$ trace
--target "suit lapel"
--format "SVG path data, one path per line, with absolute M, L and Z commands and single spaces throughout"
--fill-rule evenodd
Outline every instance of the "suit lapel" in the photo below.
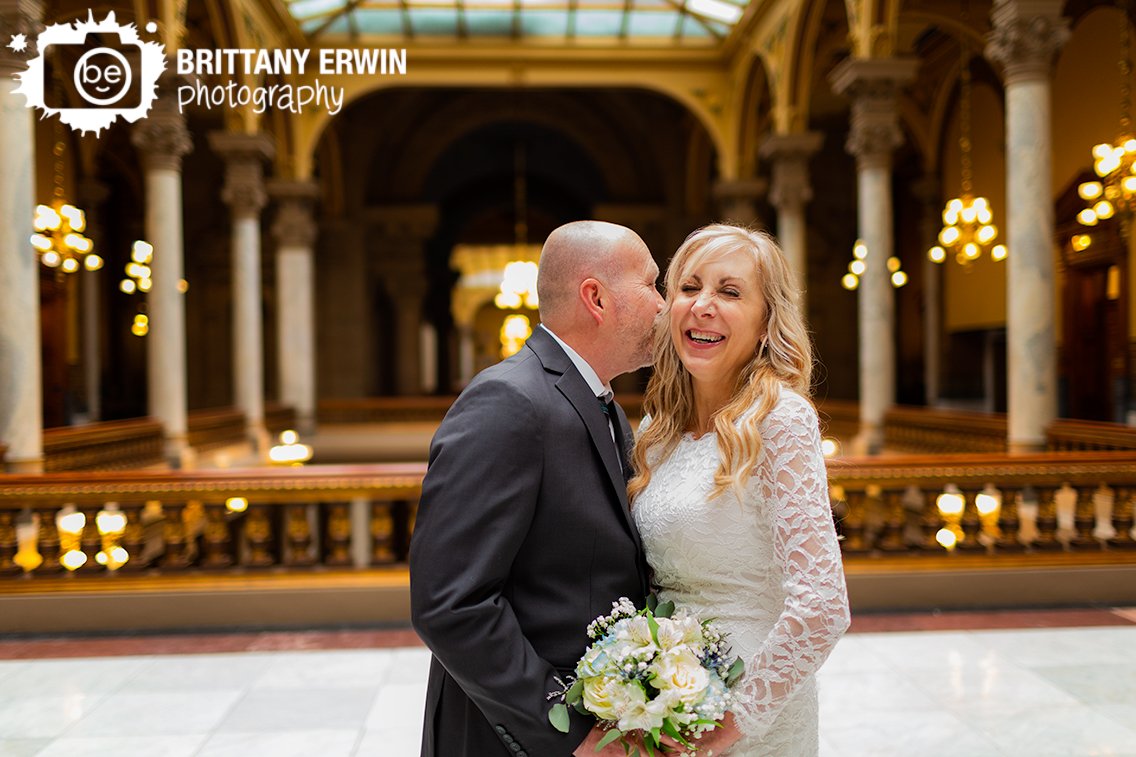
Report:
M 573 406 L 584 423 L 593 444 L 603 461 L 605 470 L 617 495 L 620 512 L 637 548 L 641 550 L 640 538 L 629 511 L 625 479 L 607 421 L 596 398 L 560 346 L 542 329 L 536 329 L 527 344 L 536 353 L 547 370 L 560 375 L 556 382 L 557 389 Z M 614 421 L 621 423 L 626 439 L 631 440 L 631 432 L 625 416 L 620 408 Z

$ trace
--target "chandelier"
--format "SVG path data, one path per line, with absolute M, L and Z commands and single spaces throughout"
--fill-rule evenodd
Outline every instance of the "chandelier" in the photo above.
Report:
M 869 249 L 863 240 L 857 239 L 853 247 L 853 259 L 849 265 L 849 271 L 842 278 L 841 282 L 843 287 L 850 291 L 857 290 L 861 278 L 867 270 L 866 260 Z M 887 264 L 890 283 L 897 289 L 905 285 L 908 280 L 907 274 L 901 269 L 901 261 L 897 256 L 888 257 Z
M 995 244 L 999 229 L 992 223 L 993 215 L 988 198 L 972 196 L 971 135 L 971 83 L 969 53 L 966 43 L 961 42 L 959 121 L 960 129 L 959 143 L 961 160 L 961 195 L 948 201 L 942 214 L 943 226 L 938 236 L 939 243 L 928 250 L 928 258 L 935 263 L 943 263 L 949 253 L 954 253 L 955 261 L 967 269 L 987 251 L 993 261 L 1003 261 L 1009 252 L 1004 244 Z
M 34 234 L 30 238 L 31 245 L 35 249 L 42 264 L 67 274 L 76 272 L 82 268 L 92 271 L 100 269 L 104 262 L 93 252 L 93 242 L 82 233 L 86 230 L 85 212 L 64 200 L 63 181 L 63 162 L 64 142 L 58 135 L 53 152 L 55 156 L 53 198 L 50 205 L 36 205 L 33 221 Z
M 1107 220 L 1119 213 L 1124 221 L 1120 228 L 1121 234 L 1128 235 L 1128 221 L 1136 210 L 1136 137 L 1133 133 L 1130 115 L 1130 76 L 1131 70 L 1128 14 L 1126 4 L 1121 7 L 1124 17 L 1121 25 L 1121 54 L 1118 66 L 1121 73 L 1121 99 L 1120 135 L 1113 144 L 1100 143 L 1093 148 L 1094 170 L 1100 180 L 1081 183 L 1078 188 L 1078 195 L 1090 205 L 1077 214 L 1078 222 L 1087 227 L 1096 226 L 1100 220 Z M 1079 234 L 1073 237 L 1073 247 L 1080 252 L 1091 244 L 1091 235 Z

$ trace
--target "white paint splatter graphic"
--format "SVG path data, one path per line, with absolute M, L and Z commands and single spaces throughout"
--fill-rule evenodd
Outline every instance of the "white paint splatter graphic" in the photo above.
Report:
M 88 20 L 48 26 L 37 38 L 38 56 L 30 60 L 26 71 L 15 75 L 20 84 L 13 92 L 25 95 L 28 107 L 39 108 L 45 116 L 57 115 L 62 122 L 83 133 L 93 132 L 97 135 L 120 117 L 131 124 L 146 116 L 157 96 L 157 80 L 166 67 L 164 45 L 153 42 L 142 42 L 134 24 L 121 25 L 116 22 L 114 13 L 110 11 L 104 20 L 96 22 L 90 11 Z M 45 61 L 53 47 L 75 47 L 80 54 L 72 69 L 63 73 L 70 76 L 78 96 L 87 103 L 87 107 L 62 107 L 67 104 L 53 99 L 49 104 L 45 84 Z M 99 46 L 87 38 L 90 33 L 102 35 L 104 42 L 112 42 L 117 34 L 118 43 Z M 55 61 L 58 66 L 62 56 Z

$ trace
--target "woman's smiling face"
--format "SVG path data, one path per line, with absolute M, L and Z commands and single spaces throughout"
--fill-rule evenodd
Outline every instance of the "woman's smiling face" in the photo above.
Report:
M 711 253 L 695 261 L 681 272 L 670 310 L 670 334 L 682 363 L 697 383 L 732 393 L 741 370 L 753 358 L 766 331 L 767 307 L 761 290 L 756 262 L 750 254 L 740 250 Z

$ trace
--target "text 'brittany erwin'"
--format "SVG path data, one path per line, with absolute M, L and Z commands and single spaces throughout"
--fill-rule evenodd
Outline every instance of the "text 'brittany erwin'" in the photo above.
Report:
M 258 76 L 265 75 L 286 76 L 306 74 L 312 49 L 225 49 L 181 49 L 176 52 L 177 74 L 216 75 L 231 75 L 242 74 Z M 322 75 L 407 75 L 406 49 L 369 49 L 325 48 L 317 50 L 318 56 L 312 63 L 316 73 Z

